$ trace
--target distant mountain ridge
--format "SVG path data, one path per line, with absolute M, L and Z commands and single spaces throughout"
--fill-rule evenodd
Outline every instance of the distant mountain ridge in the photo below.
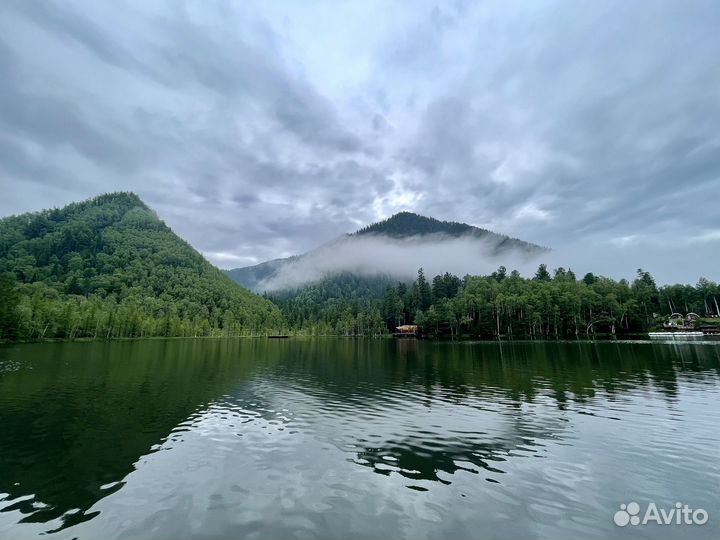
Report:
M 357 235 L 379 234 L 395 238 L 405 238 L 413 236 L 438 235 L 446 235 L 450 237 L 473 236 L 479 238 L 496 239 L 500 241 L 496 244 L 500 250 L 516 247 L 532 251 L 544 252 L 549 250 L 538 245 L 464 223 L 452 221 L 445 221 L 409 212 L 400 212 L 387 219 L 369 225 L 352 234 Z
M 343 235 L 336 239 L 307 253 L 286 258 L 275 259 L 254 265 L 225 271 L 227 275 L 241 285 L 257 292 L 264 292 L 266 284 L 273 284 L 273 280 L 284 273 L 292 273 L 294 266 L 301 266 L 320 254 L 355 243 L 360 246 L 360 240 L 369 240 L 373 238 L 386 239 L 401 244 L 408 241 L 419 243 L 441 242 L 456 239 L 474 239 L 486 246 L 488 256 L 497 257 L 512 253 L 528 257 L 537 256 L 550 250 L 538 245 L 467 224 L 450 221 L 444 221 L 409 212 L 400 212 L 385 220 L 370 224 L 353 233 Z M 324 275 L 317 275 L 317 279 L 322 279 L 334 272 L 330 267 Z M 379 265 L 377 275 L 385 275 L 389 273 Z M 312 265 L 322 274 L 321 263 Z M 340 269 L 339 273 L 353 273 L 348 269 Z

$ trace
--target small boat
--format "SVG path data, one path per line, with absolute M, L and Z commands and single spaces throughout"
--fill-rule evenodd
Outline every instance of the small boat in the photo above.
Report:
M 666 332 L 648 332 L 649 337 L 654 338 L 664 338 L 687 337 L 698 337 L 704 335 L 702 331 L 673 331 L 669 332 L 665 331 Z
M 287 335 L 267 335 L 268 339 L 287 339 L 291 336 Z

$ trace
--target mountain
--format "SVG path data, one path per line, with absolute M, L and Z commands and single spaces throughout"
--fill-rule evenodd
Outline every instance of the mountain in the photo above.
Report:
M 17 301 L 15 337 L 30 339 L 56 337 L 89 337 L 230 335 L 261 332 L 282 326 L 282 316 L 274 304 L 237 285 L 177 235 L 134 193 L 111 193 L 61 208 L 9 217 L 0 220 L 0 299 Z
M 481 238 L 492 242 L 496 253 L 514 249 L 540 253 L 548 251 L 547 248 L 470 225 L 452 221 L 443 221 L 409 212 L 400 212 L 385 220 L 374 223 L 354 233 L 356 235 L 382 235 L 397 239 L 418 236 L 444 235 L 451 238 L 468 237 Z
M 299 256 L 291 256 L 293 257 L 275 259 L 251 266 L 238 268 L 224 271 L 226 275 L 241 286 L 256 292 L 263 292 L 262 283 L 272 279 L 284 267 L 299 259 Z
M 364 312 L 369 315 L 363 326 L 376 330 L 370 334 L 383 332 L 382 314 L 376 305 L 383 299 L 388 287 L 396 285 L 396 281 L 386 276 L 365 277 L 347 273 L 341 273 L 326 277 L 318 281 L 305 285 L 298 289 L 286 289 L 268 294 L 269 298 L 281 308 L 290 329 L 297 331 L 307 331 L 309 327 L 313 328 L 311 333 L 329 335 L 346 333 L 349 319 L 356 319 L 357 312 Z
M 509 261 L 530 259 L 547 252 L 547 248 L 463 223 L 439 220 L 408 212 L 401 212 L 385 220 L 370 225 L 350 234 L 343 235 L 307 253 L 284 259 L 276 259 L 255 265 L 226 271 L 227 275 L 243 286 L 259 292 L 299 287 L 306 283 L 321 280 L 334 274 L 352 273 L 367 276 L 390 276 L 400 279 L 411 279 L 422 265 L 432 275 L 452 271 L 462 274 L 477 270 L 478 264 L 496 267 Z

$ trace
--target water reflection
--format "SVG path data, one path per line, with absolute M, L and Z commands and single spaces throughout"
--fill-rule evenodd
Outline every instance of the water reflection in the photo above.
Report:
M 499 495 L 501 489 L 547 492 L 553 500 L 564 500 L 559 491 L 575 489 L 567 471 L 583 477 L 582 455 L 601 460 L 604 452 L 652 461 L 635 469 L 667 464 L 683 476 L 682 467 L 704 467 L 703 446 L 717 445 L 718 415 L 689 418 L 686 410 L 705 401 L 687 401 L 688 392 L 718 391 L 720 375 L 720 346 L 698 344 L 602 343 L 446 343 L 408 340 L 295 340 L 272 342 L 260 340 L 162 340 L 132 342 L 0 346 L 0 537 L 32 535 L 66 528 L 121 511 L 99 501 L 121 501 L 127 486 L 151 499 L 159 485 L 150 470 L 165 470 L 161 478 L 198 472 L 193 497 L 207 484 L 216 486 L 207 492 L 214 502 L 238 497 L 236 513 L 256 505 L 264 516 L 275 499 L 261 496 L 266 486 L 292 478 L 303 488 L 318 490 L 310 499 L 319 507 L 361 513 L 360 507 L 345 507 L 353 497 L 380 489 L 381 483 L 400 479 L 407 490 L 439 497 L 442 487 L 476 498 Z M 669 434 L 668 418 L 705 435 L 703 440 L 684 439 L 686 463 L 679 465 L 669 444 L 651 439 Z M 230 512 L 217 534 L 233 536 L 248 533 Z M 259 535 L 292 535 L 296 529 L 273 529 L 263 520 Z M 357 477 L 352 485 L 322 480 L 329 473 Z M 227 463 L 221 477 L 214 469 L 199 473 L 209 463 Z M 309 529 L 315 535 L 328 536 L 328 522 Z M 392 537 L 403 520 L 379 530 Z M 531 520 L 514 530 L 520 535 L 532 532 Z M 344 493 L 342 500 L 322 498 L 338 490 Z M 174 535 L 156 522 L 158 536 Z M 171 497 L 187 488 L 175 485 L 167 494 Z M 174 452 L 188 452 L 190 457 L 169 459 Z M 358 536 L 372 536 L 370 529 L 358 529 Z M 177 521 L 182 513 L 178 506 L 172 514 Z M 361 474 L 371 470 L 375 481 Z M 650 438 L 638 438 L 638 428 Z M 352 536 L 340 528 L 336 535 Z M 555 470 L 551 479 L 541 475 Z
M 143 455 L 154 450 L 180 422 L 249 375 L 247 364 L 237 362 L 224 343 L 209 341 L 148 341 L 142 342 L 43 344 L 0 348 L 0 428 L 3 434 L 0 440 L 0 491 L 11 504 L 3 505 L 1 512 L 17 511 L 23 515 L 21 522 L 48 522 L 60 517 L 63 528 L 93 518 L 97 513 L 88 511 L 98 500 L 121 488 L 123 479 Z M 3 365 L 14 365 L 16 370 L 2 372 Z

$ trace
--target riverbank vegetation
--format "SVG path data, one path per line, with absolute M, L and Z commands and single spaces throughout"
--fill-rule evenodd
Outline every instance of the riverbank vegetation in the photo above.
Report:
M 697 285 L 675 285 L 658 287 L 649 271 L 638 270 L 634 281 L 614 280 L 589 273 L 580 279 L 570 270 L 558 268 L 551 272 L 541 264 L 533 278 L 524 278 L 517 271 L 509 272 L 503 266 L 488 276 L 455 276 L 447 273 L 428 280 L 421 269 L 415 282 L 387 284 L 387 278 L 378 278 L 373 288 L 371 279 L 360 280 L 366 294 L 358 294 L 349 277 L 329 278 L 299 290 L 278 292 L 270 296 L 281 308 L 291 328 L 298 332 L 313 335 L 375 335 L 393 331 L 401 324 L 418 324 L 427 335 L 487 337 L 501 335 L 521 337 L 559 337 L 636 334 L 656 328 L 672 311 L 693 312 L 717 322 L 720 293 L 719 285 L 702 278 Z M 377 285 L 384 285 L 384 293 L 378 294 Z

